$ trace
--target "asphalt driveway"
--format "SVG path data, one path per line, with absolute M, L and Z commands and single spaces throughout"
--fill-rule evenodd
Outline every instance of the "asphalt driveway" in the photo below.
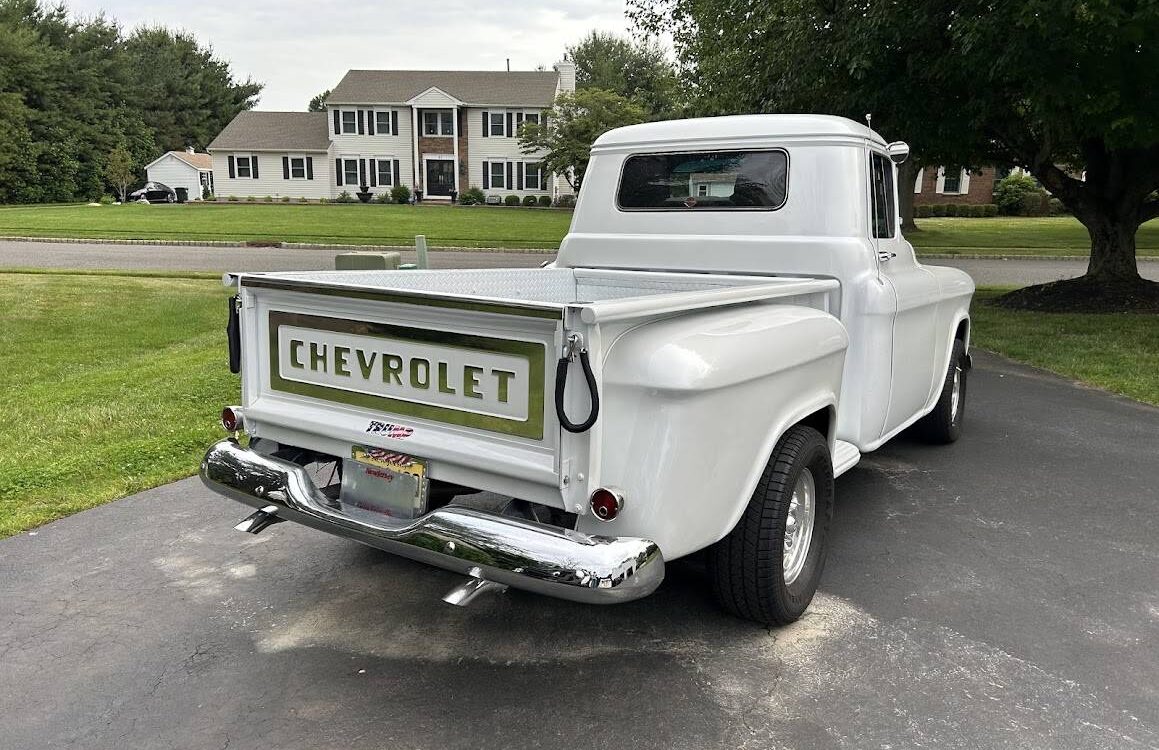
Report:
M 800 624 L 770 632 L 718 613 L 695 561 L 672 564 L 662 589 L 647 600 L 611 608 L 585 607 L 509 591 L 458 610 L 440 602 L 457 577 L 287 523 L 253 538 L 230 530 L 245 510 L 189 480 L 149 491 L 0 542 L 0 745 L 6 748 L 707 748 L 849 747 L 1114 748 L 1159 746 L 1159 411 L 981 354 L 970 385 L 970 410 L 963 440 L 941 449 L 897 439 L 839 480 L 835 539 L 819 598 Z

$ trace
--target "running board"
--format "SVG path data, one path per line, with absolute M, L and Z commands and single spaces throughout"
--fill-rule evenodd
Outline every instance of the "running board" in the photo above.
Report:
M 833 462 L 834 476 L 837 477 L 854 467 L 860 460 L 861 454 L 857 448 L 851 443 L 841 440 L 837 440 L 835 444 L 833 456 Z

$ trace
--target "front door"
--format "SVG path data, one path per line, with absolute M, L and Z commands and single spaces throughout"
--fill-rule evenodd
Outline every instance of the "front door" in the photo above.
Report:
M 449 196 L 454 189 L 454 161 L 450 159 L 427 159 L 426 164 L 426 177 L 425 181 L 426 189 L 425 196 Z

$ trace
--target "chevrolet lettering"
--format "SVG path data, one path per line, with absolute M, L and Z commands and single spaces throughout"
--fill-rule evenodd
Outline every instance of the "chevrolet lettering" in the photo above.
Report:
M 971 279 L 959 270 L 922 265 L 899 230 L 897 169 L 909 150 L 848 119 L 814 115 L 749 115 L 641 124 L 610 131 L 596 140 L 572 221 L 555 261 L 542 269 L 342 271 L 230 274 L 229 366 L 241 371 L 241 404 L 222 411 L 231 436 L 208 448 L 199 473 L 209 488 L 254 510 L 237 528 L 254 534 L 288 520 L 459 573 L 465 579 L 443 598 L 458 606 L 511 587 L 586 603 L 617 603 L 647 596 L 663 582 L 666 562 L 700 552 L 717 601 L 728 612 L 769 626 L 790 623 L 803 615 L 819 585 L 833 527 L 835 479 L 907 427 L 934 443 L 951 443 L 962 433 L 969 371 Z

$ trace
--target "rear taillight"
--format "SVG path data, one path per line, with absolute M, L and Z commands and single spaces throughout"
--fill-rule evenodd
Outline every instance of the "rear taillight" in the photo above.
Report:
M 236 406 L 226 406 L 221 413 L 221 423 L 224 429 L 229 432 L 238 432 L 244 429 L 244 416 L 241 408 Z
M 591 494 L 590 505 L 595 516 L 602 521 L 610 521 L 616 518 L 618 514 L 623 508 L 624 500 L 622 493 L 613 488 L 600 488 Z

